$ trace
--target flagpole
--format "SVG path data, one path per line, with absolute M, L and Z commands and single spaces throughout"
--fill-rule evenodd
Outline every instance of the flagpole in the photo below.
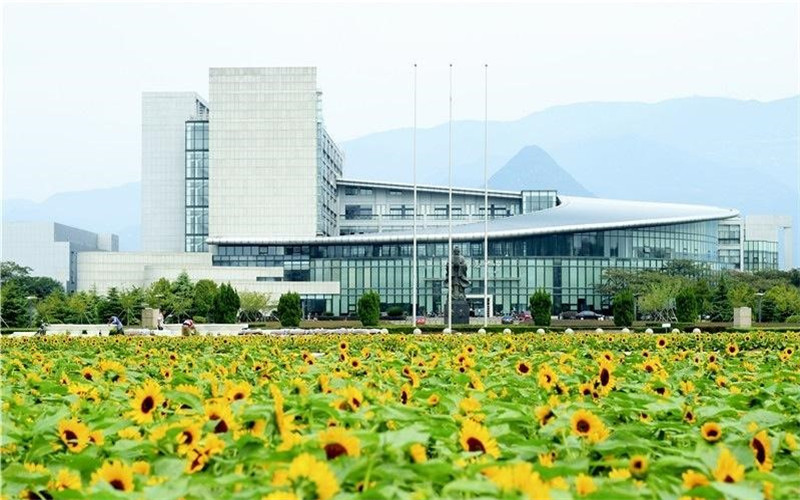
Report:
M 413 87 L 413 122 L 412 145 L 412 165 L 413 187 L 413 214 L 412 263 L 412 328 L 416 328 L 417 316 L 418 275 L 417 274 L 417 206 L 418 202 L 417 195 L 416 149 L 417 133 L 417 63 L 414 64 Z
M 484 329 L 488 326 L 489 305 L 488 294 L 488 220 L 489 216 L 488 197 L 488 64 L 484 64 L 485 74 L 485 98 L 484 106 L 485 110 L 484 129 L 484 224 L 484 242 L 483 246 L 484 256 Z
M 452 174 L 452 111 L 453 107 L 452 86 L 452 72 L 453 74 L 452 63 L 449 67 L 449 120 L 448 157 L 448 179 L 449 191 L 448 214 L 448 257 L 447 264 L 448 286 L 448 315 L 447 328 L 452 334 L 452 283 L 453 279 L 452 266 L 453 239 L 452 230 L 452 209 L 453 197 Z

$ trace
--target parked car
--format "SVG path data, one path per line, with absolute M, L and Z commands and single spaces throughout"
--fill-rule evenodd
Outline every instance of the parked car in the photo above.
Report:
M 576 315 L 576 319 L 583 320 L 603 320 L 604 316 L 593 311 L 586 310 L 581 312 Z
M 506 315 L 501 318 L 501 324 L 514 324 L 514 320 L 513 316 L 507 315 Z
M 416 325 L 420 326 L 426 324 L 426 320 L 425 316 L 418 316 L 416 319 Z
M 564 311 L 559 315 L 559 319 L 563 320 L 567 320 L 576 319 L 576 317 L 578 313 L 575 311 Z
M 531 322 L 532 320 L 532 316 L 530 312 L 528 311 L 522 311 L 518 316 L 518 320 L 521 322 Z

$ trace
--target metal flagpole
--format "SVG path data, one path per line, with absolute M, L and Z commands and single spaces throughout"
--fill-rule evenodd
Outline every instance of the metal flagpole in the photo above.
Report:
M 413 122 L 412 145 L 412 166 L 413 188 L 413 228 L 412 251 L 412 328 L 416 328 L 417 316 L 417 302 L 418 286 L 417 263 L 417 187 L 416 164 L 417 117 L 417 63 L 414 64 L 413 87 Z
M 448 285 L 448 324 L 448 329 L 452 333 L 452 283 L 453 279 L 452 266 L 453 239 L 452 234 L 452 209 L 453 197 L 452 174 L 452 110 L 453 106 L 452 87 L 452 64 L 450 64 L 449 71 L 449 131 L 448 154 L 448 176 L 449 192 L 448 215 L 448 258 L 447 263 Z
M 488 64 L 485 64 L 485 95 L 484 146 L 484 242 L 483 246 L 484 252 L 484 322 L 484 329 L 488 326 L 489 303 L 488 296 L 488 220 L 489 216 L 488 195 Z

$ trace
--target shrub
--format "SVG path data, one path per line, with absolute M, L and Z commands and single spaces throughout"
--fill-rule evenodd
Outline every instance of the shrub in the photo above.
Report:
M 279 319 L 282 326 L 285 327 L 298 327 L 303 316 L 301 299 L 299 293 L 289 292 L 281 296 L 278 303 L 276 314 Z
M 634 319 L 634 302 L 635 298 L 630 290 L 625 289 L 620 291 L 615 294 L 612 300 L 614 323 L 617 326 L 622 326 L 627 327 L 632 326 Z
M 235 323 L 240 306 L 240 300 L 238 295 L 230 284 L 222 284 L 219 288 L 214 298 L 210 315 L 215 323 Z
M 529 300 L 532 318 L 536 326 L 550 326 L 552 306 L 552 301 L 550 295 L 543 290 L 539 290 L 532 295 Z
M 785 322 L 795 324 L 800 323 L 800 314 L 795 314 L 786 318 Z
M 192 319 L 195 324 L 200 324 L 205 323 L 207 322 L 207 318 L 203 316 L 194 316 Z
M 387 316 L 391 318 L 400 318 L 404 317 L 405 313 L 404 307 L 395 305 L 395 306 L 390 307 L 387 312 Z
M 359 300 L 357 306 L 359 318 L 363 326 L 376 326 L 379 324 L 380 312 L 380 297 L 378 293 L 374 291 L 366 291 Z
M 699 313 L 698 309 L 698 304 L 696 296 L 692 289 L 687 288 L 682 290 L 675 296 L 676 315 L 678 322 L 691 322 L 696 321 Z

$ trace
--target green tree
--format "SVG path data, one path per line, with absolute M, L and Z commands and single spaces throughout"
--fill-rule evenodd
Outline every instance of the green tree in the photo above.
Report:
M 214 298 L 217 293 L 218 286 L 214 281 L 207 279 L 201 279 L 195 284 L 192 305 L 192 316 L 197 316 L 208 317 L 213 304 Z
M 697 297 L 696 296 L 693 288 L 684 288 L 676 295 L 675 299 L 676 317 L 679 322 L 693 322 L 697 320 L 699 312 Z
M 116 316 L 122 320 L 124 310 L 120 298 L 120 294 L 116 287 L 112 287 L 108 291 L 105 297 L 101 298 L 98 304 L 98 316 L 100 322 L 107 323 L 112 316 Z
M 173 298 L 172 285 L 167 278 L 161 278 L 150 285 L 145 292 L 145 302 L 152 308 L 159 308 L 165 319 L 173 314 L 172 306 L 174 302 Z
M 97 307 L 98 299 L 97 295 L 91 292 L 80 291 L 69 295 L 66 302 L 66 308 L 69 316 L 63 319 L 69 323 L 86 324 L 90 324 L 98 322 L 97 313 Z
M 144 307 L 144 294 L 140 288 L 136 287 L 131 288 L 120 293 L 120 303 L 122 310 L 122 317 L 120 318 L 126 325 L 136 325 L 141 324 L 142 311 Z
M 239 317 L 240 321 L 251 322 L 263 321 L 264 317 L 269 307 L 269 296 L 263 293 L 252 291 L 243 291 L 239 292 L 240 304 Z
M 293 292 L 289 292 L 282 295 L 279 300 L 276 313 L 283 327 L 298 327 L 302 318 L 303 313 L 300 295 Z
M 749 307 L 755 311 L 755 306 L 757 302 L 754 289 L 749 284 L 740 282 L 738 283 L 733 283 L 729 288 L 728 294 L 732 308 L 741 307 Z
M 171 290 L 172 294 L 171 311 L 178 321 L 189 318 L 193 304 L 194 292 L 194 286 L 186 272 L 183 270 L 172 284 Z
M 61 283 L 49 277 L 31 276 L 31 268 L 26 266 L 21 266 L 11 261 L 5 261 L 0 264 L 0 282 L 5 283 L 15 282 L 21 292 L 25 297 L 34 296 L 40 298 L 45 297 L 56 291 L 65 291 Z
M 370 290 L 364 293 L 359 300 L 357 306 L 357 310 L 359 318 L 363 326 L 367 327 L 372 326 L 376 326 L 379 324 L 380 314 L 380 297 L 378 292 Z
M 686 282 L 684 278 L 662 274 L 653 275 L 644 293 L 639 296 L 639 305 L 642 312 L 650 315 L 655 321 L 664 321 L 668 322 L 676 319 L 675 314 L 675 298 Z
M 784 322 L 790 316 L 800 314 L 800 290 L 788 284 L 781 284 L 768 290 L 764 296 L 764 300 L 770 300 L 774 305 L 773 321 Z
M 533 321 L 536 326 L 550 326 L 552 310 L 552 301 L 550 296 L 545 290 L 539 290 L 529 297 L 529 301 L 530 309 Z
M 761 301 L 761 310 L 760 314 L 762 322 L 772 322 L 779 321 L 778 316 L 777 310 L 777 306 L 773 298 L 765 294 Z M 757 309 L 754 314 L 757 319 L 759 316 L 759 312 Z
M 633 325 L 635 312 L 635 298 L 630 290 L 620 290 L 614 295 L 612 303 L 615 326 L 620 326 L 629 327 Z
M 711 299 L 711 321 L 728 322 L 732 320 L 732 307 L 728 292 L 729 290 L 727 280 L 721 276 L 713 292 Z
M 31 320 L 30 316 L 28 299 L 20 285 L 14 281 L 8 282 L 4 281 L 0 287 L 0 323 L 5 327 L 25 327 L 29 325 Z
M 70 317 L 70 311 L 67 302 L 67 297 L 62 291 L 55 291 L 46 297 L 38 301 L 35 307 L 37 315 L 37 322 L 58 323 L 63 323 Z
M 210 315 L 214 322 L 221 323 L 235 323 L 240 306 L 240 299 L 237 293 L 230 284 L 222 284 L 219 288 L 217 294 L 215 295 Z

